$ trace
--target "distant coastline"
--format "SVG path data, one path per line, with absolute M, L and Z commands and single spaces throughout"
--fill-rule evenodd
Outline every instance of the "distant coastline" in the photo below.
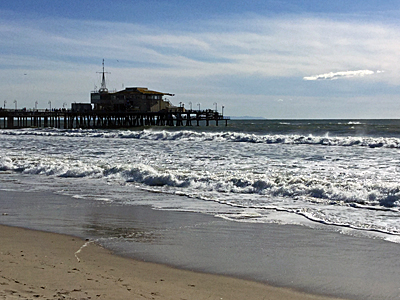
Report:
M 262 117 L 246 116 L 230 116 L 230 119 L 233 120 L 264 120 L 267 118 Z

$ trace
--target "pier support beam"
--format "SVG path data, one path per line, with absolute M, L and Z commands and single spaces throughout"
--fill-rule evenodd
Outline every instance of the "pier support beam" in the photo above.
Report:
M 7 128 L 9 129 L 13 129 L 14 127 L 14 118 L 13 116 L 9 116 L 8 118 L 7 116 Z

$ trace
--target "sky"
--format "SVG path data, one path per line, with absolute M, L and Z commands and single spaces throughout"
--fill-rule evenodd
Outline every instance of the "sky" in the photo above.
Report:
M 247 116 L 271 119 L 339 119 L 400 118 L 400 0 L 355 0 L 349 1 L 293 0 L 231 1 L 134 0 L 93 1 L 79 0 L 14 0 L 0 2 L 0 106 L 8 108 L 55 108 L 70 107 L 72 103 L 90 103 L 90 91 L 100 87 L 103 58 L 105 63 L 107 87 L 110 91 L 133 87 L 143 87 L 176 95 L 167 98 L 175 105 L 183 104 L 187 108 L 224 110 L 224 114 L 232 117 Z

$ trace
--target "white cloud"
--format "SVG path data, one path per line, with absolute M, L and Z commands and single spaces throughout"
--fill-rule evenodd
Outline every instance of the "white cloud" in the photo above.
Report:
M 96 72 L 101 70 L 101 59 L 105 58 L 107 71 L 111 71 L 109 88 L 121 88 L 122 82 L 125 86 L 140 85 L 176 94 L 173 100 L 199 102 L 211 106 L 216 95 L 231 101 L 231 106 L 243 106 L 243 99 L 254 99 L 254 94 L 261 98 L 273 97 L 274 102 L 286 102 L 291 97 L 309 96 L 311 92 L 300 85 L 306 85 L 300 80 L 328 80 L 384 73 L 370 70 L 387 70 L 387 74 L 370 77 L 376 82 L 397 85 L 400 80 L 400 58 L 397 53 L 400 46 L 400 31 L 391 24 L 322 19 L 310 16 L 306 18 L 298 16 L 267 18 L 255 16 L 251 18 L 239 17 L 233 22 L 227 20 L 199 21 L 195 25 L 177 23 L 173 26 L 141 25 L 133 23 L 81 21 L 77 20 L 14 20 L 0 24 L 0 41 L 2 45 L 0 85 L 4 99 L 18 99 L 18 105 L 25 100 L 27 105 L 32 105 L 33 99 L 58 101 L 60 106 L 66 99 L 57 99 L 62 95 L 73 94 L 68 102 L 75 101 L 79 95 L 86 100 L 94 84 L 99 84 Z M 354 71 L 334 72 L 311 76 L 307 74 L 320 74 L 321 70 L 359 70 Z M 355 83 L 345 92 L 357 94 L 360 87 Z M 237 100 L 236 94 L 247 89 L 248 94 Z M 31 91 L 28 98 L 25 91 L 27 87 Z M 48 93 L 42 92 L 44 82 Z M 321 92 L 315 88 L 313 96 Z M 19 76 L 27 72 L 29 76 Z
M 351 71 L 333 72 L 317 75 L 309 76 L 310 77 L 305 77 L 302 79 L 311 81 L 314 80 L 333 80 L 341 78 L 342 78 L 363 77 L 367 75 L 372 75 L 376 72 L 369 70 L 359 70 L 355 71 Z M 381 73 L 381 71 L 377 71 L 377 73 Z
M 130 61 L 131 64 L 138 61 L 150 65 L 159 64 L 174 74 L 181 74 L 187 77 L 240 74 L 244 75 L 255 74 L 268 77 L 298 76 L 302 74 L 311 74 L 327 67 L 338 70 L 343 69 L 352 69 L 362 65 L 369 69 L 393 68 L 397 63 L 391 63 L 397 55 L 397 50 L 400 46 L 400 36 L 395 29 L 383 25 L 332 21 L 315 18 L 303 18 L 292 16 L 292 18 L 277 18 L 239 19 L 234 22 L 225 22 L 217 23 L 213 26 L 202 24 L 198 26 L 198 30 L 188 30 L 182 26 L 177 29 L 159 28 L 155 25 L 142 26 L 124 23 L 57 20 L 28 24 L 22 23 L 15 26 L 0 27 L 0 32 L 7 32 L 14 37 L 0 38 L 1 44 L 9 49 L 10 53 L 22 52 L 23 47 L 36 55 L 41 55 L 47 59 L 57 57 L 77 57 L 81 59 L 90 59 L 100 57 Z M 62 30 L 51 22 L 64 24 Z

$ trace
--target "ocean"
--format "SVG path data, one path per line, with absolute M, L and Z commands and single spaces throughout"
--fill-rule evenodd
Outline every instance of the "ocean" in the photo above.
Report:
M 366 244 L 380 241 L 400 249 L 400 182 L 400 120 L 231 120 L 227 126 L 158 127 L 124 130 L 78 129 L 72 130 L 31 128 L 10 130 L 0 129 L 0 190 L 36 193 L 50 192 L 82 203 L 86 201 L 100 205 L 128 209 L 133 206 L 148 206 L 157 211 L 197 213 L 231 225 L 238 230 L 257 224 L 271 225 L 275 228 L 298 228 L 318 234 L 333 233 L 351 238 L 362 239 Z M 95 235 L 107 245 L 117 238 L 114 231 L 99 230 Z M 338 294 L 357 298 L 357 288 Z M 396 264 L 390 276 L 400 279 L 400 270 Z M 393 300 L 400 292 L 399 287 L 385 296 Z M 118 243 L 133 237 L 118 232 Z M 330 294 L 337 294 L 334 288 L 322 290 Z M 265 281 L 283 285 L 277 278 Z M 105 221 L 100 218 L 97 222 L 104 226 Z M 308 284 L 293 285 L 302 288 Z M 167 261 L 173 265 L 180 263 Z M 253 277 L 246 273 L 243 277 Z

